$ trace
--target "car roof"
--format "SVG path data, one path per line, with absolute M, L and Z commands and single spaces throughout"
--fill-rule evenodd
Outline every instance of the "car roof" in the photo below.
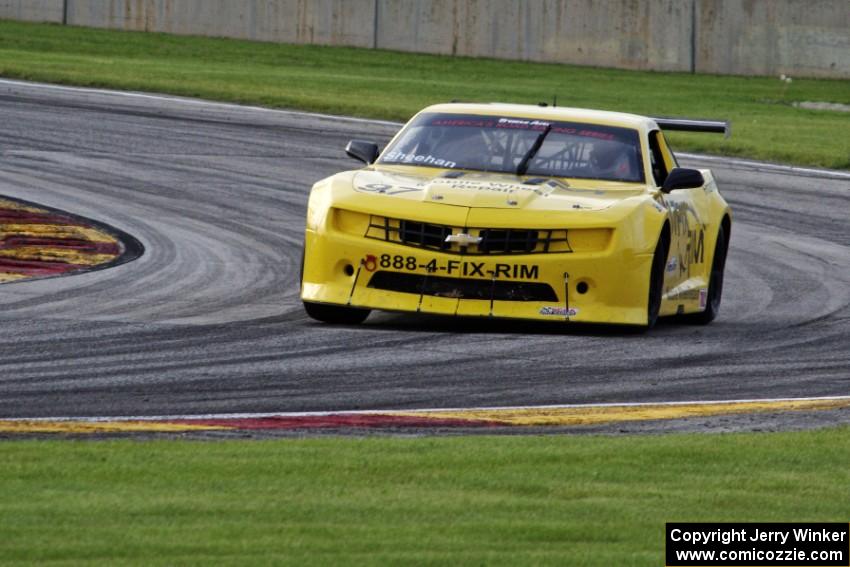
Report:
M 543 120 L 552 120 L 595 124 L 636 129 L 642 131 L 657 129 L 658 127 L 652 118 L 633 114 L 580 108 L 498 103 L 447 103 L 429 106 L 421 111 L 457 114 L 492 115 Z

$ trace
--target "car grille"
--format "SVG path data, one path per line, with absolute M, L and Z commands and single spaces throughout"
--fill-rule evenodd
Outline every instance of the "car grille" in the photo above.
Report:
M 495 229 L 485 229 L 478 232 L 483 241 L 478 245 L 479 251 L 486 253 L 499 254 L 518 253 L 528 253 L 533 252 L 536 248 L 540 232 L 549 233 L 552 231 L 525 230 L 507 229 L 503 230 Z M 551 239 L 545 243 L 551 245 Z M 566 241 L 566 234 L 563 239 Z
M 451 227 L 404 220 L 399 220 L 397 232 L 392 228 L 387 228 L 386 234 L 396 233 L 400 241 L 405 244 L 409 245 L 442 250 L 449 248 L 450 243 L 445 242 L 446 238 L 453 233 Z
M 455 278 L 384 271 L 378 271 L 370 279 L 368 287 L 382 290 L 450 298 L 505 301 L 557 302 L 558 298 L 552 287 L 544 283 Z
M 371 215 L 366 233 L 366 237 L 422 248 L 451 253 L 471 255 L 496 255 L 547 253 L 568 253 L 573 252 L 566 229 L 546 229 L 484 228 L 457 227 Z M 447 236 L 465 234 L 474 239 L 480 238 L 480 242 L 463 245 L 456 242 L 446 242 Z

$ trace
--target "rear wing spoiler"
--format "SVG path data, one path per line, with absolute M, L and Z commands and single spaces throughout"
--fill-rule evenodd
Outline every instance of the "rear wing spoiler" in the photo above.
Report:
M 695 120 L 690 119 L 668 118 L 653 118 L 660 128 L 664 130 L 676 131 L 722 133 L 727 139 L 731 134 L 731 124 L 727 121 Z

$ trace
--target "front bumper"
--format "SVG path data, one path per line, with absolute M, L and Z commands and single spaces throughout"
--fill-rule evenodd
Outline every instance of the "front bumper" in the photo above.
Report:
M 368 238 L 337 229 L 332 223 L 322 223 L 318 229 L 305 232 L 305 258 L 301 296 L 304 301 L 382 310 L 462 316 L 643 325 L 647 324 L 647 300 L 652 254 L 636 253 L 616 230 L 605 250 L 589 252 L 520 254 L 476 256 L 442 252 Z

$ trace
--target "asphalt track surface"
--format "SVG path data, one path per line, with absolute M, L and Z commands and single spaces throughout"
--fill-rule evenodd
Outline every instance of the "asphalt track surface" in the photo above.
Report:
M 809 170 L 792 170 L 722 160 L 682 159 L 686 165 L 712 167 L 735 216 L 720 319 L 705 328 L 665 322 L 646 335 L 593 327 L 525 324 L 374 313 L 362 327 L 328 326 L 306 318 L 298 298 L 298 275 L 306 200 L 313 181 L 355 165 L 341 150 L 351 137 L 387 141 L 397 125 L 153 97 L 87 92 L 0 81 L 0 195 L 22 198 L 108 223 L 137 237 L 146 248 L 142 258 L 98 273 L 0 285 L 0 417 L 106 416 L 315 411 L 749 399 L 848 395 L 850 380 L 850 175 Z

